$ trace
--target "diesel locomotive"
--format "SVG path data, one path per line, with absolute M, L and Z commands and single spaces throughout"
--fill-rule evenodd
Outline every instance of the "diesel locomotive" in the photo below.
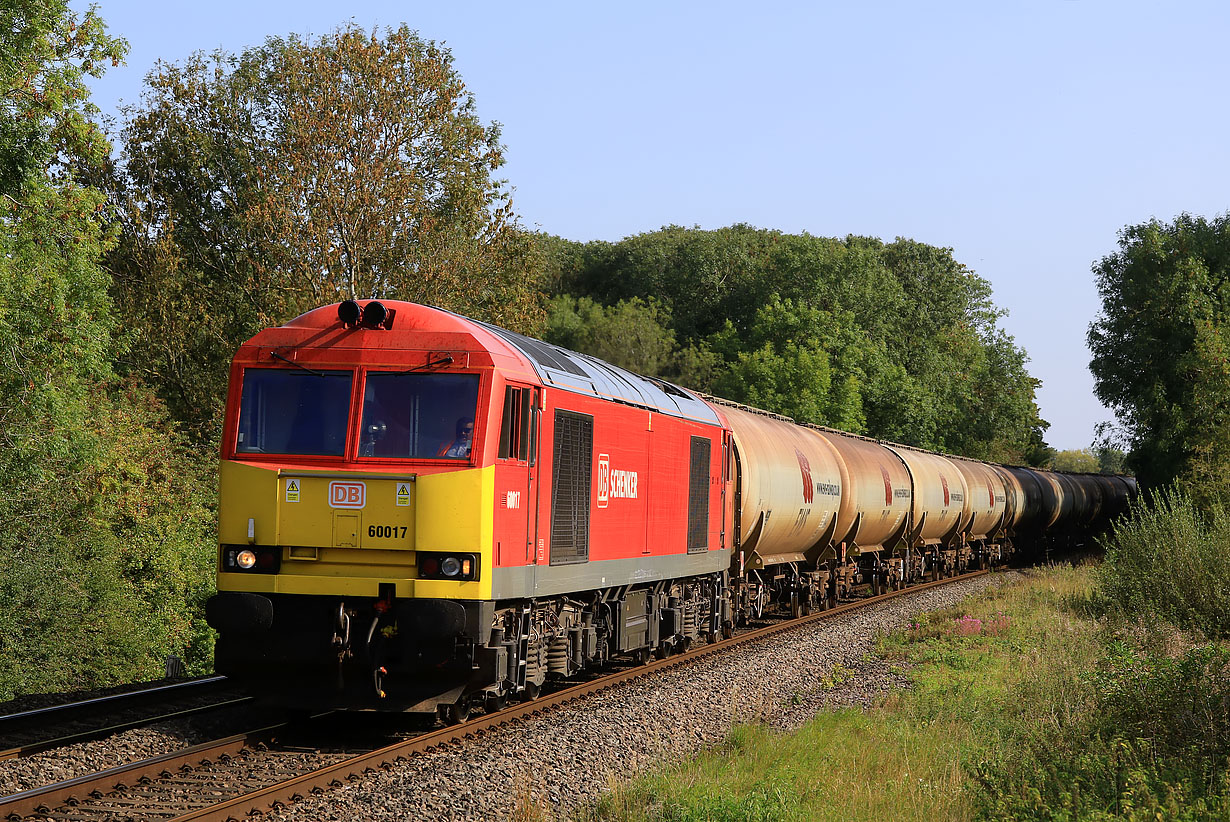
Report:
M 314 310 L 246 341 L 233 359 L 220 466 L 218 593 L 207 603 L 207 620 L 218 633 L 215 669 L 284 705 L 435 713 L 456 722 L 478 707 L 499 708 L 507 698 L 533 698 L 548 677 L 568 677 L 622 655 L 640 662 L 728 634 L 735 625 L 776 607 L 798 613 L 829 607 L 860 585 L 879 591 L 998 562 L 1015 548 L 1083 538 L 1123 511 L 1135 489 L 1127 478 L 1062 474 L 982 463 L 838 432 L 707 396 L 454 313 L 408 302 L 348 301 Z

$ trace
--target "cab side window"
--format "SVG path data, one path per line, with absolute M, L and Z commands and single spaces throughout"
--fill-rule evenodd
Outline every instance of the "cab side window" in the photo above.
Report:
M 532 461 L 533 453 L 533 443 L 537 419 L 533 403 L 533 392 L 530 388 L 506 386 L 504 398 L 499 450 L 498 457 L 506 459 L 515 459 L 523 461 Z

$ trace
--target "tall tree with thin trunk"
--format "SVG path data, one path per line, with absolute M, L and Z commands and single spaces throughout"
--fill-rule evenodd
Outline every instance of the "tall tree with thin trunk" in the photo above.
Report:
M 494 174 L 505 162 L 498 124 L 484 125 L 447 49 L 403 27 L 374 34 L 350 26 L 313 41 L 274 38 L 239 55 L 195 55 L 182 65 L 160 66 L 150 77 L 141 105 L 126 112 L 125 147 L 115 192 L 126 220 L 122 248 L 114 258 L 118 299 L 136 334 L 132 367 L 160 377 L 173 411 L 206 435 L 214 433 L 222 402 L 226 360 L 242 339 L 263 325 L 279 323 L 320 304 L 351 298 L 401 298 L 441 306 L 525 331 L 536 331 L 543 314 L 537 287 L 538 248 L 517 223 L 507 185 Z

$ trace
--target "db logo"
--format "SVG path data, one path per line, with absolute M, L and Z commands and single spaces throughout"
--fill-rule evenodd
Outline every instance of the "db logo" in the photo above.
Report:
M 598 479 L 599 485 L 598 489 L 597 504 L 598 508 L 605 508 L 608 506 L 610 494 L 610 472 L 609 455 L 605 454 L 600 454 L 598 460 Z
M 329 484 L 329 499 L 331 507 L 340 508 L 363 508 L 365 504 L 365 484 L 361 482 L 344 482 L 334 481 Z

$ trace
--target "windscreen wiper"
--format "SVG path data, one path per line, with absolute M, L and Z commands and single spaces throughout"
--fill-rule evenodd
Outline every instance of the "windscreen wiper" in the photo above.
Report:
M 426 369 L 441 365 L 446 365 L 454 363 L 454 358 L 450 355 L 446 355 L 438 359 L 426 363 L 422 365 L 411 368 L 398 372 L 392 372 L 396 375 L 408 375 Z
M 301 369 L 315 376 L 326 377 L 325 373 L 313 369 L 286 357 L 275 350 L 271 352 L 271 357 L 279 360 Z

